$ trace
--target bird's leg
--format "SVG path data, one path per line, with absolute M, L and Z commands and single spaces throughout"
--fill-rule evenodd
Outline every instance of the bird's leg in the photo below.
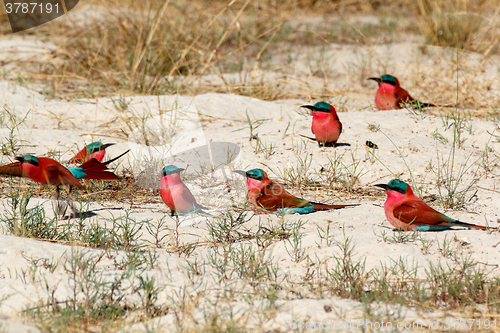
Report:
M 179 217 L 176 211 L 175 210 L 171 210 L 171 216 L 174 217 L 174 215 L 176 220 L 175 231 L 175 238 L 176 246 L 178 249 L 179 245 L 179 234 L 178 230 L 179 224 Z
M 59 201 L 60 197 L 60 191 L 59 186 L 56 186 L 56 190 L 54 199 L 55 201 L 54 211 L 57 216 L 64 216 L 65 212 L 65 207 L 61 206 Z
M 69 184 L 68 197 L 68 205 L 71 205 L 72 210 L 73 214 L 73 217 L 76 218 L 76 210 L 74 204 L 74 198 L 72 192 L 73 187 L 70 185 Z

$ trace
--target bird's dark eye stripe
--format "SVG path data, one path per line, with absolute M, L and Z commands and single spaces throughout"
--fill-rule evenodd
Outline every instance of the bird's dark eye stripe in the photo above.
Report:
M 406 194 L 406 190 L 401 188 L 402 187 L 390 187 L 390 190 L 396 191 L 403 194 Z

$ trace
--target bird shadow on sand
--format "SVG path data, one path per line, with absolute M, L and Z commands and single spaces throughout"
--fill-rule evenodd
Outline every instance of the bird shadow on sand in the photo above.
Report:
M 76 212 L 67 216 L 62 217 L 61 220 L 68 220 L 73 218 L 80 219 L 85 219 L 93 217 L 99 215 L 95 212 L 99 211 L 124 210 L 121 208 L 116 207 L 116 208 L 111 207 L 107 207 L 105 208 L 101 208 L 90 211 L 80 212 Z
M 336 143 L 329 142 L 325 143 L 319 143 L 317 144 L 321 147 L 336 147 L 347 146 L 351 146 L 351 144 L 347 143 Z

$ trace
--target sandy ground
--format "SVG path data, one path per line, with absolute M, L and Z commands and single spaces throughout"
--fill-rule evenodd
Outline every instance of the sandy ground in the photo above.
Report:
M 37 92 L 6 82 L 0 82 L 0 97 L 3 106 L 25 120 L 13 133 L 23 146 L 20 152 L 42 155 L 55 151 L 61 152 L 61 161 L 66 160 L 86 143 L 98 140 L 118 143 L 107 150 L 110 157 L 131 149 L 118 168 L 132 168 L 139 185 L 148 188 L 158 188 L 161 167 L 172 162 L 181 167 L 188 167 L 183 177 L 200 203 L 211 208 L 210 214 L 219 215 L 238 206 L 245 196 L 243 180 L 230 170 L 262 168 L 273 178 L 283 179 L 287 173 L 304 163 L 303 177 L 321 182 L 321 171 L 332 161 L 343 161 L 340 178 L 348 180 L 356 176 L 352 191 L 290 188 L 291 192 L 311 200 L 329 203 L 360 203 L 356 207 L 284 218 L 287 223 L 303 221 L 301 247 L 310 260 L 295 261 L 290 254 L 290 243 L 278 240 L 264 254 L 278 265 L 278 273 L 297 281 L 303 277 L 310 264 L 339 255 L 338 244 L 350 237 L 355 247 L 355 258 L 365 258 L 367 271 L 401 260 L 419 269 L 419 276 L 424 277 L 426 268 L 439 262 L 453 266 L 453 258 L 441 250 L 448 242 L 449 252 L 489 266 L 491 277 L 499 276 L 496 268 L 500 264 L 498 232 L 458 229 L 436 233 L 420 233 L 405 243 L 395 243 L 385 240 L 395 234 L 386 220 L 383 209 L 385 194 L 370 185 L 387 182 L 396 176 L 406 181 L 414 178 L 424 196 L 437 195 L 442 181 L 438 176 L 439 165 L 446 164 L 452 151 L 453 129 L 446 122 L 445 107 L 416 115 L 406 110 L 375 112 L 372 105 L 376 86 L 367 87 L 368 94 L 349 93 L 344 112 L 338 112 L 345 129 L 338 142 L 351 144 L 334 148 L 321 148 L 299 135 L 310 136 L 311 117 L 301 112 L 300 106 L 317 100 L 283 100 L 271 102 L 229 94 L 205 94 L 197 96 L 144 96 L 119 99 L 102 98 L 95 100 L 49 100 Z M 84 251 L 97 256 L 100 250 L 2 235 L 0 257 L 0 324 L 8 332 L 20 329 L 22 310 L 48 298 L 53 289 L 57 299 L 63 300 L 71 295 L 72 289 L 66 272 L 60 264 L 53 272 L 38 272 L 30 277 L 28 272 L 35 258 L 63 262 L 75 251 Z M 430 204 L 452 217 L 470 223 L 500 227 L 498 154 L 500 147 L 497 120 L 483 118 L 468 119 L 460 137 L 465 141 L 454 153 L 454 180 L 463 172 L 458 188 L 463 189 L 472 184 L 465 207 L 456 211 L 446 210 L 435 201 Z M 147 203 L 91 202 L 84 208 L 96 214 L 82 221 L 86 225 L 109 224 L 112 219 L 129 214 L 139 223 L 157 223 L 163 218 L 166 223 L 157 264 L 145 273 L 155 276 L 157 283 L 163 287 L 159 294 L 158 304 L 167 304 L 186 287 L 191 292 L 196 291 L 186 273 L 187 263 L 206 259 L 213 249 L 200 245 L 188 256 L 173 255 L 166 250 L 175 245 L 175 220 L 168 216 L 168 208 L 162 204 Z M 363 318 L 363 309 L 359 302 L 334 298 L 315 299 L 299 297 L 278 301 L 274 316 L 261 322 L 252 316 L 247 327 L 265 327 L 269 331 L 289 331 L 293 320 L 302 321 L 343 320 Z M 179 228 L 179 245 L 207 241 L 212 218 L 185 216 Z M 427 318 L 445 318 L 443 313 L 422 313 L 400 306 L 381 307 L 381 317 L 408 321 Z M 391 66 L 391 73 L 409 77 L 408 68 L 418 53 L 415 44 L 393 45 L 399 50 L 400 63 Z M 260 225 L 271 226 L 284 222 L 280 216 L 252 216 L 242 228 L 256 233 Z M 212 173 L 199 165 L 210 160 L 206 150 L 199 153 L 186 151 L 215 142 L 226 143 L 212 146 L 212 158 L 218 165 L 228 164 Z M 210 278 L 210 267 L 197 280 L 203 287 L 207 297 L 227 287 Z M 348 71 L 346 64 L 354 56 L 351 50 L 340 50 L 333 45 L 330 51 L 337 58 L 333 70 Z M 235 311 L 250 312 L 260 306 L 240 298 L 224 304 Z M 154 319 L 155 328 L 168 331 L 176 322 L 173 313 Z M 318 229 L 330 225 L 335 241 L 329 247 L 318 237 Z M 488 72 L 484 76 L 494 81 L 486 96 L 500 96 L 499 81 Z M 103 259 L 97 266 L 111 274 L 119 274 L 111 259 Z M 41 204 L 49 217 L 53 215 L 50 199 L 32 199 L 31 205 Z M 252 130 L 266 148 L 256 149 L 257 141 L 251 140 L 247 114 L 256 128 Z M 9 135 L 8 122 L 5 118 L 0 131 L 1 139 Z M 365 145 L 367 139 L 379 147 L 371 155 Z M 145 330 L 141 322 L 124 329 L 130 331 Z M 143 227 L 140 239 L 154 241 Z M 5 214 L 7 198 L 0 202 L 0 214 Z M 11 162 L 12 156 L 1 156 L 1 165 Z M 211 305 L 202 302 L 197 309 L 208 309 Z M 37 331 L 30 323 L 22 331 Z M 383 61 L 383 56 L 374 51 L 373 58 Z M 203 314 L 200 310 L 194 317 L 203 321 Z M 244 288 L 241 280 L 235 279 L 234 283 Z M 338 99 L 331 99 L 339 110 Z M 325 305 L 335 310 L 327 313 Z M 383 74 L 371 72 L 369 77 Z M 417 89 L 415 98 L 424 89 Z M 380 46 L 379 53 L 387 51 Z M 348 82 L 338 82 L 340 87 Z

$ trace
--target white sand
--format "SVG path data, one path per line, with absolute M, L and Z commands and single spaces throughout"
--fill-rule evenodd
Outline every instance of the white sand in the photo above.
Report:
M 440 249 L 448 242 L 450 251 L 460 257 L 469 257 L 491 269 L 500 265 L 498 233 L 461 229 L 432 233 L 419 233 L 413 241 L 393 243 L 384 240 L 382 234 L 391 240 L 395 233 L 386 220 L 383 209 L 385 194 L 370 185 L 387 182 L 396 176 L 408 182 L 413 176 L 425 195 L 438 194 L 436 167 L 450 156 L 453 133 L 443 122 L 443 117 L 425 114 L 422 119 L 404 110 L 374 112 L 371 106 L 376 87 L 367 84 L 366 95 L 345 92 L 350 97 L 345 106 L 348 111 L 338 113 L 345 129 L 338 142 L 351 144 L 335 148 L 319 148 L 316 143 L 303 138 L 299 134 L 310 136 L 311 117 L 297 113 L 307 100 L 286 100 L 271 102 L 228 94 L 205 94 L 197 96 L 160 96 L 160 107 L 156 96 L 127 97 L 128 112 L 117 111 L 109 97 L 96 100 L 47 100 L 40 93 L 0 81 L 0 101 L 20 119 L 26 116 L 26 121 L 13 132 L 23 144 L 20 153 L 43 155 L 53 151 L 61 151 L 61 160 L 66 160 L 86 143 L 98 140 L 118 143 L 108 149 L 108 156 L 115 156 L 127 149 L 133 150 L 123 160 L 119 168 L 132 167 L 137 178 L 143 171 L 155 172 L 159 185 L 159 174 L 169 156 L 211 142 L 229 142 L 239 145 L 241 152 L 225 170 L 200 176 L 192 159 L 179 167 L 190 167 L 183 176 L 199 202 L 212 208 L 211 214 L 220 214 L 245 198 L 241 176 L 230 173 L 232 169 L 262 168 L 273 178 L 280 178 L 288 170 L 296 169 L 300 160 L 311 160 L 307 170 L 308 178 L 317 180 L 321 169 L 331 160 L 340 159 L 349 171 L 359 176 L 352 193 L 290 190 L 299 196 L 327 203 L 361 203 L 356 207 L 301 216 L 285 216 L 286 223 L 303 220 L 301 247 L 310 260 L 293 261 L 289 241 L 275 241 L 264 254 L 279 266 L 279 274 L 293 281 L 301 281 L 312 263 L 327 262 L 332 266 L 340 252 L 337 245 L 350 238 L 355 247 L 355 259 L 366 259 L 366 270 L 392 264 L 400 259 L 419 268 L 418 276 L 423 277 L 430 263 L 453 266 L 453 256 L 444 256 Z M 71 297 L 72 288 L 62 264 L 73 251 L 87 251 L 94 256 L 100 254 L 98 250 L 2 235 L 2 249 L 0 253 L 0 298 L 5 298 L 0 304 L 1 320 L 10 324 L 20 320 L 22 310 L 48 298 L 53 288 L 58 301 Z M 468 193 L 472 199 L 459 211 L 448 211 L 434 202 L 429 204 L 450 216 L 465 222 L 496 227 L 500 226 L 498 153 L 499 149 L 497 121 L 475 119 L 467 122 L 470 127 L 462 132 L 463 145 L 455 151 L 453 173 L 457 178 L 462 167 L 466 169 L 458 187 L 463 190 L 477 178 Z M 126 202 L 89 203 L 89 210 L 97 215 L 84 220 L 85 225 L 96 223 L 109 226 L 110 220 L 129 213 L 138 223 L 149 219 L 153 225 L 165 216 L 166 228 L 162 232 L 167 235 L 162 244 L 156 266 L 145 273 L 153 275 L 162 287 L 157 304 L 169 304 L 186 288 L 191 295 L 199 292 L 186 275 L 187 262 L 204 261 L 214 249 L 200 245 L 190 256 L 170 254 L 166 250 L 175 245 L 175 220 L 167 216 L 168 208 L 162 204 L 142 204 L 131 206 Z M 363 318 L 363 309 L 358 302 L 328 297 L 319 300 L 307 297 L 288 300 L 280 299 L 274 316 L 261 322 L 249 313 L 248 328 L 287 331 L 291 319 L 316 321 Z M 204 217 L 186 217 L 179 229 L 179 245 L 206 241 L 210 230 Z M 212 307 L 207 301 L 224 287 L 210 277 L 214 269 L 207 266 L 205 273 L 195 279 L 203 286 L 203 299 L 195 306 L 196 320 L 203 320 L 203 311 Z M 380 305 L 380 316 L 398 321 L 433 317 L 442 318 L 443 314 L 423 313 L 395 306 L 386 308 Z M 407 66 L 417 55 L 416 45 L 392 45 L 391 51 L 398 50 L 402 62 L 389 68 L 393 74 L 411 71 Z M 332 53 L 337 59 L 334 69 L 341 73 L 347 71 L 345 64 L 366 50 L 339 49 L 332 45 Z M 260 222 L 265 226 L 279 225 L 281 218 L 276 216 L 254 216 L 242 228 L 256 233 Z M 269 119 L 253 131 L 265 145 L 275 147 L 267 152 L 255 152 L 256 140 L 251 141 L 247 113 L 252 120 Z M 30 260 L 44 258 L 62 263 L 52 272 L 41 269 L 30 277 Z M 219 305 L 230 307 L 240 315 L 259 309 L 260 305 L 248 303 L 242 298 Z M 329 224 L 335 240 L 329 247 L 318 237 L 318 227 L 325 229 Z M 168 331 L 176 321 L 172 312 L 152 323 Z M 104 258 L 97 267 L 111 275 L 121 273 L 114 268 L 112 259 Z M 42 204 L 48 216 L 52 216 L 51 203 L 44 199 L 33 199 L 31 205 Z M 377 144 L 376 159 L 364 148 L 367 139 Z M 381 45 L 372 56 L 383 61 L 387 48 Z M 500 96 L 497 78 L 496 83 L 484 98 Z M 146 117 L 145 130 L 130 116 Z M 250 288 L 234 276 L 233 288 Z M 6 137 L 10 130 L 4 124 L 0 131 L 0 137 Z M 2 198 L 0 214 L 5 214 L 7 198 Z M 154 240 L 143 227 L 141 239 Z M 1 156 L 1 164 L 9 163 L 12 157 Z M 130 326 L 131 330 L 143 330 L 141 323 Z M 417 97 L 426 89 L 424 85 L 413 94 Z M 326 313 L 324 305 L 330 305 L 335 311 Z M 447 142 L 436 140 L 436 133 L 440 134 Z M 349 82 L 337 82 L 339 88 L 347 86 Z M 144 146 L 146 136 L 152 147 Z M 491 277 L 498 276 L 498 271 L 493 269 Z M 154 181 L 143 186 L 154 188 Z M 431 245 L 423 251 L 425 241 Z M 368 125 L 381 129 L 375 132 Z M 383 74 L 373 71 L 370 76 Z M 400 80 L 410 86 L 413 82 Z

